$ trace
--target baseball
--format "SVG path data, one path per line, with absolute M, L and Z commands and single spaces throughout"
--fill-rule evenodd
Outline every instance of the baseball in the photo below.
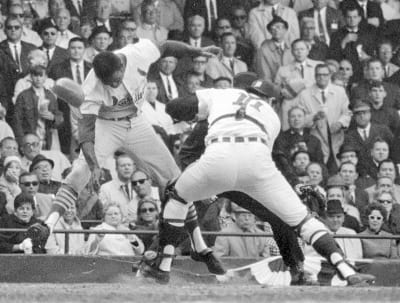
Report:
M 56 96 L 69 104 L 74 107 L 80 107 L 84 100 L 84 94 L 82 89 L 80 85 L 72 80 L 68 78 L 61 78 L 56 81 L 56 82 L 53 88 L 52 87 L 52 91 Z

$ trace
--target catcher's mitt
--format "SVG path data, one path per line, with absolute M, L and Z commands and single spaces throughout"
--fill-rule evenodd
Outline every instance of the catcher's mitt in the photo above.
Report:
M 48 226 L 43 222 L 41 223 L 36 223 L 30 226 L 27 231 L 27 237 L 31 239 L 33 247 L 32 246 L 33 252 L 34 253 L 43 253 L 45 249 L 45 247 L 47 240 L 50 235 L 50 230 Z

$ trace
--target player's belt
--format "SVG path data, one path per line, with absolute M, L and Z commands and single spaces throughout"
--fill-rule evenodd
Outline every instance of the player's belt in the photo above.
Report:
M 97 118 L 102 120 L 113 121 L 128 121 L 132 118 L 137 116 L 137 114 L 132 114 L 127 116 L 121 117 L 108 117 L 98 116 Z
M 208 144 L 217 143 L 238 143 L 255 142 L 259 142 L 265 144 L 263 145 L 267 145 L 267 140 L 263 138 L 259 137 L 247 137 L 237 136 L 233 136 L 231 137 L 216 137 L 209 140 L 208 139 Z

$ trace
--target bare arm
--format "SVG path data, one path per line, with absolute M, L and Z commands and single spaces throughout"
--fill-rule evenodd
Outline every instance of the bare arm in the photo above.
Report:
M 203 56 L 210 57 L 216 55 L 220 52 L 220 48 L 213 45 L 206 47 L 201 48 L 193 47 L 185 43 L 171 40 L 167 40 L 159 45 L 159 50 L 161 54 L 161 57 L 169 53 L 175 57 L 180 58 L 184 56 L 205 55 Z
M 95 126 L 96 116 L 94 115 L 84 114 L 82 118 L 78 122 L 79 142 L 81 145 L 82 151 L 91 171 L 92 171 L 96 168 L 100 168 L 95 153 L 94 148 Z

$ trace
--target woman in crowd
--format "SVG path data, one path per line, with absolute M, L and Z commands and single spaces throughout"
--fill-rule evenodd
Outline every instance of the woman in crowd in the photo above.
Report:
M 159 213 L 156 201 L 150 197 L 146 197 L 138 202 L 138 211 L 137 209 L 138 218 L 137 223 L 135 229 L 140 230 L 145 230 L 158 231 L 158 223 Z M 139 238 L 143 241 L 146 251 L 156 239 L 156 235 L 140 235 Z
M 7 201 L 6 208 L 9 214 L 14 213 L 14 200 L 21 192 L 18 182 L 21 171 L 21 162 L 18 156 L 7 156 L 4 161 L 4 169 L 3 173 L 0 177 L 0 191 L 4 193 Z
M 144 251 L 144 243 L 136 235 L 132 234 L 91 234 L 86 245 L 86 251 L 88 254 L 103 255 L 128 255 L 133 256 L 142 254 Z M 102 230 L 107 231 L 127 231 L 130 229 L 122 224 L 123 220 L 122 212 L 119 204 L 112 202 L 104 206 L 104 214 L 103 223 L 93 228 L 96 231 Z
M 33 224 L 41 222 L 40 220 L 34 217 L 34 200 L 33 196 L 22 193 L 15 197 L 14 206 L 14 214 L 8 216 L 0 221 L 0 228 L 26 229 Z M 27 236 L 25 232 L 6 232 L 4 233 L 0 233 L 0 253 L 23 253 L 27 254 L 38 253 L 45 253 L 44 248 L 37 247 L 32 245 L 32 241 Z
M 398 248 L 396 244 L 395 240 L 387 239 L 361 239 L 363 250 L 363 258 L 398 258 Z M 392 235 L 392 234 L 381 229 L 387 221 L 387 211 L 383 205 L 379 203 L 372 203 L 367 206 L 365 210 L 365 214 L 367 222 L 367 228 L 359 235 L 373 235 L 388 236 Z

